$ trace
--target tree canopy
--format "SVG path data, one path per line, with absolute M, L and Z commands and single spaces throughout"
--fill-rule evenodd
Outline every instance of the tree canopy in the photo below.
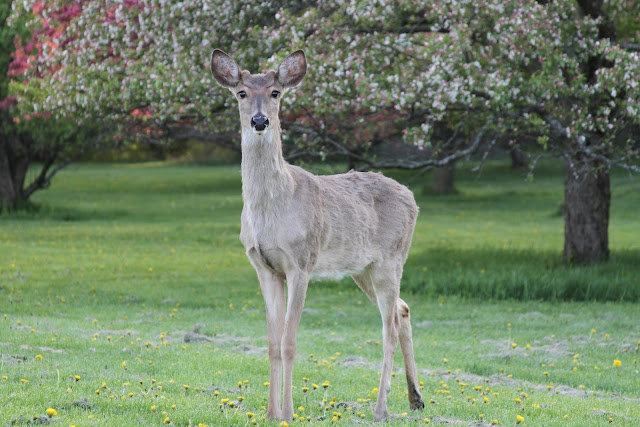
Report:
M 526 137 L 532 135 L 547 149 L 550 141 L 562 156 L 575 158 L 577 152 L 613 165 L 628 166 L 637 155 L 637 146 L 620 140 L 621 133 L 640 118 L 640 64 L 637 50 L 629 50 L 601 29 L 616 22 L 624 29 L 623 43 L 629 45 L 638 40 L 637 24 L 623 18 L 639 8 L 633 1 L 612 0 L 596 11 L 589 9 L 586 1 L 485 0 L 474 2 L 456 0 L 413 2 L 293 2 L 280 5 L 242 1 L 232 3 L 210 0 L 167 1 L 163 0 L 24 1 L 14 3 L 14 17 L 29 11 L 37 56 L 28 54 L 35 47 L 25 45 L 15 67 L 25 72 L 28 84 L 14 88 L 17 95 L 39 92 L 47 96 L 32 103 L 35 110 L 48 111 L 80 121 L 94 118 L 132 126 L 152 139 L 196 133 L 230 139 L 237 127 L 231 102 L 215 85 L 207 70 L 210 52 L 215 46 L 231 52 L 243 67 L 255 71 L 273 67 L 287 52 L 303 47 L 312 64 L 305 85 L 286 97 L 283 114 L 292 134 L 304 136 L 298 149 L 324 154 L 352 154 L 369 167 L 398 166 L 401 162 L 364 155 L 371 146 L 389 138 L 400 144 L 429 149 L 430 154 L 448 155 L 447 142 L 459 151 L 474 140 L 468 137 L 484 129 Z M 436 125 L 444 123 L 457 138 L 438 138 Z M 563 138 L 545 138 L 552 132 Z M 596 137 L 597 144 L 584 143 Z
M 289 51 L 304 49 L 311 65 L 304 84 L 284 97 L 282 119 L 288 156 L 347 157 L 360 169 L 393 167 L 424 168 L 447 165 L 482 148 L 489 151 L 498 141 L 529 146 L 536 156 L 554 155 L 567 163 L 567 200 L 599 198 L 602 210 L 591 221 L 605 231 L 599 238 L 606 242 L 609 202 L 608 170 L 614 166 L 640 172 L 640 142 L 635 134 L 640 124 L 640 4 L 632 0 L 510 0 L 339 1 L 265 2 L 206 0 L 14 0 L 12 22 L 27 15 L 31 39 L 18 42 L 11 73 L 21 78 L 11 86 L 22 115 L 50 114 L 79 124 L 98 122 L 121 140 L 132 134 L 154 141 L 195 136 L 238 147 L 237 118 L 233 101 L 214 82 L 209 71 L 209 56 L 213 48 L 222 48 L 253 73 L 275 67 Z M 609 256 L 607 244 L 585 259 L 589 262 Z M 576 249 L 570 245 L 564 251 L 568 260 Z M 567 224 L 574 217 L 567 202 Z

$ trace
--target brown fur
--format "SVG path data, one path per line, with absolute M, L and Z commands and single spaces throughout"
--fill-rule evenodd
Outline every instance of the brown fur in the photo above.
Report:
M 407 188 L 380 174 L 352 172 L 340 175 L 316 176 L 285 161 L 282 153 L 278 112 L 280 96 L 273 98 L 274 90 L 280 93 L 300 83 L 306 71 L 306 60 L 302 51 L 295 52 L 285 59 L 276 71 L 255 75 L 240 70 L 236 63 L 222 51 L 216 49 L 212 55 L 211 70 L 218 83 L 230 89 L 238 99 L 242 134 L 242 171 L 244 208 L 242 213 L 240 238 L 257 273 L 266 306 L 271 371 L 268 412 L 268 418 L 290 420 L 293 414 L 292 372 L 296 346 L 296 335 L 303 307 L 309 280 L 316 278 L 337 278 L 350 275 L 381 313 L 383 325 L 383 345 L 384 359 L 377 402 L 374 412 L 374 422 L 387 417 L 387 402 L 394 353 L 399 340 L 404 358 L 411 410 L 424 408 L 418 386 L 408 305 L 398 297 L 403 267 L 408 254 L 418 211 L 413 195 Z M 252 117 L 267 116 L 269 124 L 265 131 L 257 131 L 251 126 Z M 286 299 L 284 288 L 285 279 L 287 284 Z

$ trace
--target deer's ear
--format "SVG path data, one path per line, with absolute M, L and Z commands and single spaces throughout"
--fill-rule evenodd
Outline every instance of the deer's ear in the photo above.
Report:
M 278 81 L 286 88 L 296 87 L 302 80 L 306 73 L 307 64 L 305 55 L 302 50 L 299 50 L 286 57 L 278 67 L 277 76 Z
M 216 81 L 222 86 L 226 88 L 234 88 L 240 81 L 240 70 L 236 62 L 228 55 L 220 49 L 215 49 L 212 54 L 211 59 L 211 65 L 210 65 L 212 74 Z

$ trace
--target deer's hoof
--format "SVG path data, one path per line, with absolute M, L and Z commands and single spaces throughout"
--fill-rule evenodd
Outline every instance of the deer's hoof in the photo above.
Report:
M 416 400 L 418 401 L 414 401 L 410 403 L 410 409 L 415 411 L 418 410 L 423 410 L 425 406 L 423 400 L 421 399 Z
M 374 412 L 373 421 L 375 423 L 380 422 L 386 420 L 389 416 L 389 415 L 386 409 L 383 411 L 379 411 Z

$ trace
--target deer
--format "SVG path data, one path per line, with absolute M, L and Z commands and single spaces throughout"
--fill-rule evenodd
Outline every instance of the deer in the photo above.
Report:
M 412 192 L 406 187 L 380 173 L 351 171 L 344 174 L 317 176 L 284 160 L 279 116 L 280 102 L 284 93 L 300 84 L 307 71 L 306 56 L 302 50 L 297 50 L 286 57 L 275 70 L 257 74 L 240 69 L 236 61 L 219 48 L 212 51 L 210 67 L 213 77 L 219 85 L 230 90 L 238 102 L 241 130 L 241 170 L 243 203 L 240 238 L 250 262 L 256 272 L 265 304 L 270 372 L 267 419 L 291 421 L 293 414 L 292 379 L 298 329 L 310 280 L 351 276 L 357 285 L 382 314 L 383 361 L 378 395 L 372 419 L 377 422 L 389 417 L 387 406 L 394 355 L 399 341 L 404 361 L 411 410 L 422 410 L 424 405 L 419 389 L 408 306 L 399 296 L 401 278 L 410 247 L 419 210 Z

